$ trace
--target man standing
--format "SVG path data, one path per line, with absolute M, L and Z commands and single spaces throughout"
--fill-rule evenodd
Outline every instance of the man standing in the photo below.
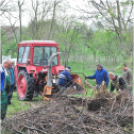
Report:
M 128 83 L 130 88 L 129 90 L 130 94 L 132 92 L 133 78 L 133 71 L 132 73 L 131 69 L 128 68 L 126 64 L 123 64 L 122 71 L 123 69 L 123 74 L 122 75 L 123 79 L 127 82 L 125 83 Z
M 97 90 L 100 89 L 102 83 L 104 80 L 106 85 L 108 88 L 109 80 L 108 73 L 106 69 L 103 68 L 101 64 L 97 64 L 97 70 L 96 70 L 94 75 L 90 76 L 86 76 L 85 79 L 87 78 L 90 79 L 96 79 L 96 84 L 97 84 L 96 88 Z
M 65 70 L 60 73 L 58 83 L 60 90 L 61 94 L 62 93 L 67 90 L 65 89 L 70 86 L 68 85 L 71 85 L 73 83 L 70 73 L 71 68 L 69 66 L 65 68 Z
M 119 93 L 125 89 L 125 91 L 128 87 L 128 86 L 124 79 L 123 78 L 116 75 L 113 74 L 115 73 L 110 72 L 108 75 L 111 80 L 112 80 L 111 85 L 110 91 L 113 92 L 116 87 L 116 91 Z
M 10 60 L 5 60 L 2 66 L 1 65 L 1 70 L 2 74 L 1 72 L 1 77 L 3 81 L 1 81 L 1 90 L 2 88 L 1 93 L 1 102 L 0 100 L 1 106 L 1 119 L 4 120 L 6 116 L 6 113 L 8 104 L 8 100 L 7 99 L 8 95 L 7 95 L 9 91 L 10 85 L 10 80 L 9 76 L 7 72 L 7 70 L 10 66 L 11 62 Z M 5 86 L 2 86 L 3 85 Z
M 9 69 L 10 71 L 11 78 L 11 82 L 10 91 L 8 95 L 8 104 L 10 105 L 11 104 L 11 100 L 13 92 L 15 82 L 14 79 L 14 71 L 12 67 L 14 63 L 15 62 L 12 62 Z

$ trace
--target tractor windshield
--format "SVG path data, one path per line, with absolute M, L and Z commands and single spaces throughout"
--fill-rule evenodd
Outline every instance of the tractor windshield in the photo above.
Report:
M 48 66 L 48 61 L 52 54 L 56 52 L 57 52 L 57 48 L 55 47 L 48 47 L 36 46 L 34 47 L 33 60 L 33 65 L 40 66 Z M 52 66 L 56 66 L 58 64 L 58 60 L 57 57 L 55 57 L 52 62 Z

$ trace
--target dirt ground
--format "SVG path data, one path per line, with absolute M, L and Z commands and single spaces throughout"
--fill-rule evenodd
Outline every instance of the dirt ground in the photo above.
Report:
M 116 134 L 114 133 L 123 134 L 132 134 L 133 132 L 133 119 L 132 96 L 124 94 L 114 95 L 107 92 L 99 94 L 97 94 L 95 98 L 91 98 L 87 97 L 85 98 L 78 98 L 64 95 L 60 96 L 53 96 L 52 100 L 47 102 L 48 103 L 41 104 L 34 108 L 30 110 L 26 111 L 7 120 L 2 123 L 2 130 L 3 134 L 7 133 L 16 134 L 45 134 L 43 133 L 50 134 L 92 134 L 90 133 L 97 134 Z

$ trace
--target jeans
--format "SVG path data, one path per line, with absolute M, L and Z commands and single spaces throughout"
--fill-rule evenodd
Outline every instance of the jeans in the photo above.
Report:
M 64 86 L 60 86 L 59 84 L 59 86 L 60 92 L 59 90 L 60 94 L 61 94 L 65 93 L 66 89 L 66 87 Z
M 132 95 L 132 87 L 129 91 L 129 94 Z
M 11 101 L 12 97 L 14 88 L 14 84 L 12 85 L 11 85 L 10 89 L 11 87 L 10 91 L 12 94 L 10 95 L 8 95 L 8 104 L 11 104 Z
M 11 95 L 9 96 L 8 97 L 8 104 L 11 104 L 12 95 Z M 12 94 L 13 94 L 13 93 L 12 92 Z
M 96 89 L 99 90 L 102 86 L 103 85 L 96 85 Z

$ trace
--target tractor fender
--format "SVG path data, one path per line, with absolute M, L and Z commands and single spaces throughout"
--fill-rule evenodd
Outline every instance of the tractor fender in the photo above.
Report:
M 26 72 L 29 74 L 33 73 L 31 74 L 33 74 L 33 78 L 35 78 L 35 74 L 38 73 L 36 71 L 36 67 L 34 66 L 30 66 L 32 65 L 24 67 L 26 68 Z

